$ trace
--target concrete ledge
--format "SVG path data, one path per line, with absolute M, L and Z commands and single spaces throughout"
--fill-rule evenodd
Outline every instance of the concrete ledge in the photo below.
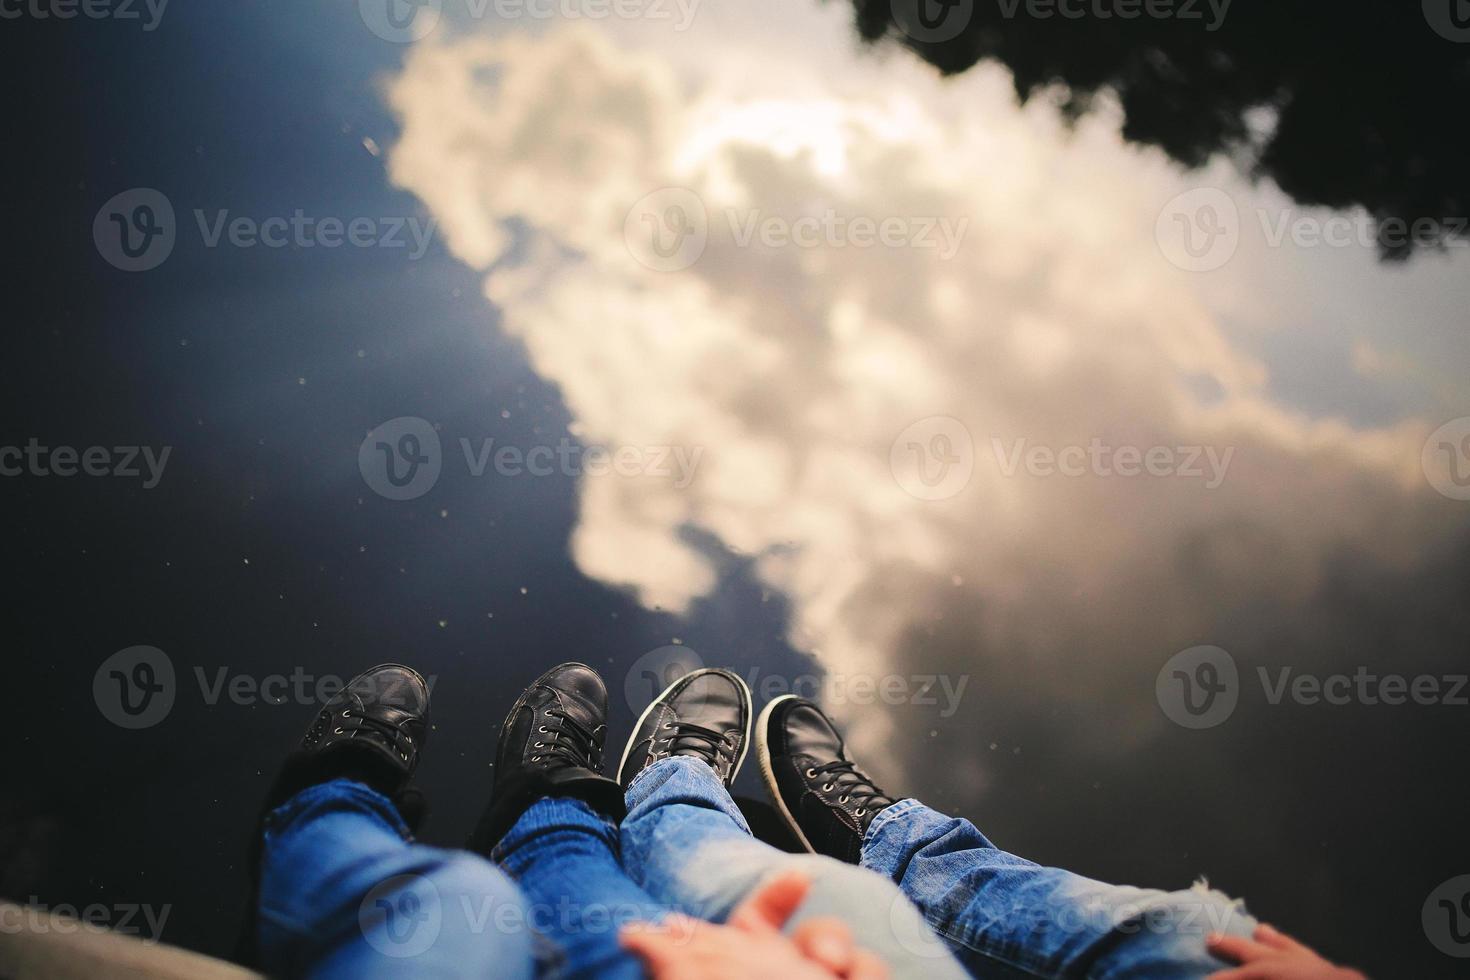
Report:
M 261 976 L 238 966 L 185 950 L 107 931 L 102 927 L 34 908 L 0 901 L 0 976 L 8 980 L 128 980 L 135 978 L 165 978 L 169 980 L 247 980 Z

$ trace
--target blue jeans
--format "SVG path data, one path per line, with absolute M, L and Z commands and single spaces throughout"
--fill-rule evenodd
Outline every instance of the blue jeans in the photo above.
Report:
M 264 830 L 258 915 L 258 936 L 262 965 L 271 975 L 354 978 L 423 977 L 491 977 L 530 980 L 534 972 L 532 936 L 514 923 L 525 921 L 528 910 L 519 889 L 500 871 L 480 857 L 410 843 L 410 832 L 390 800 L 362 784 L 343 779 L 307 787 L 268 816 Z
M 627 922 L 660 919 L 666 911 L 635 886 L 617 863 L 617 826 L 578 800 L 551 798 L 538 801 L 523 814 L 495 851 L 504 871 L 475 855 L 410 843 L 410 832 L 390 800 L 362 784 L 341 778 L 304 789 L 266 819 L 258 916 L 262 964 L 272 975 L 359 978 L 415 976 L 469 978 L 591 977 L 640 980 L 643 968 L 617 942 L 618 929 Z
M 626 873 L 654 899 L 688 915 L 720 923 L 760 883 L 783 870 L 798 869 L 812 882 L 811 890 L 789 923 L 793 927 L 812 917 L 834 916 L 849 924 L 860 945 L 884 958 L 893 978 L 963 979 L 966 974 L 894 883 L 870 871 L 823 856 L 787 854 L 753 838 L 737 806 L 713 771 L 698 759 L 674 757 L 651 764 L 634 779 L 626 792 L 627 814 L 621 825 L 621 857 Z
M 1203 940 L 1211 932 L 1249 936 L 1256 923 L 1239 904 L 1202 886 L 1187 891 L 1169 892 L 1103 884 L 1059 869 L 1039 866 L 999 850 L 967 820 L 945 816 L 907 798 L 879 812 L 864 837 L 861 865 L 895 881 L 976 978 L 1084 978 L 1088 980 L 1178 980 L 1203 977 L 1228 965 L 1208 954 Z
M 806 873 L 814 885 L 790 925 L 818 916 L 837 916 L 850 924 L 862 944 L 886 959 L 894 977 L 963 978 L 963 971 L 894 884 L 876 874 L 826 858 L 786 854 L 754 840 L 733 801 L 713 771 L 697 760 L 676 757 L 650 766 L 628 789 L 629 815 L 620 828 L 578 800 L 543 799 L 529 807 L 494 851 L 505 872 L 478 857 L 411 843 L 408 829 L 388 799 L 356 781 L 338 780 L 306 788 L 267 817 L 262 851 L 259 934 L 263 965 L 272 975 L 328 977 L 486 977 L 527 980 L 532 976 L 641 978 L 641 965 L 617 944 L 618 929 L 627 922 L 660 919 L 670 907 L 719 922 L 768 876 L 792 866 Z

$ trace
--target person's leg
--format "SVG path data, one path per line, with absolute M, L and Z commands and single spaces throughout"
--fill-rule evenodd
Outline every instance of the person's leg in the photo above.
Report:
M 414 976 L 482 978 L 491 976 L 529 980 L 534 970 L 531 936 L 524 928 L 502 928 L 499 924 L 525 919 L 525 901 L 507 876 L 479 857 L 410 843 L 409 831 L 390 799 L 360 782 L 340 779 L 307 787 L 271 813 L 266 821 L 261 853 L 258 934 L 261 964 L 270 975 L 357 978 Z
M 962 977 L 963 971 L 892 882 L 879 875 L 827 857 L 788 854 L 754 839 L 727 789 L 743 757 L 750 721 L 749 692 L 739 677 L 724 671 L 698 671 L 673 684 L 645 713 L 631 739 L 620 770 L 628 812 L 621 826 L 622 858 L 629 875 L 653 897 L 691 916 L 722 923 L 743 899 L 770 878 L 786 870 L 799 870 L 812 884 L 809 892 L 787 927 L 793 929 L 811 918 L 834 916 L 849 925 L 860 945 L 884 959 L 894 977 Z
M 1249 937 L 1257 923 L 1239 903 L 1203 886 L 1172 892 L 1106 884 L 1059 869 L 1038 865 L 998 849 L 967 820 L 945 816 L 912 799 L 903 799 L 879 812 L 865 833 L 860 864 L 892 879 L 923 911 L 930 924 L 953 945 L 962 961 L 978 976 L 993 976 L 1001 965 L 1027 977 L 1143 978 L 1149 980 L 1204 977 L 1227 966 L 1207 951 L 1204 940 L 1212 932 Z
M 428 733 L 429 689 L 423 678 L 410 668 L 388 663 L 361 674 L 321 708 L 277 776 L 265 804 L 250 863 L 255 889 L 245 951 L 273 976 L 356 977 L 420 976 L 530 978 L 534 967 L 528 934 L 488 929 L 484 909 L 524 910 L 523 899 L 506 876 L 478 857 L 413 844 L 405 811 L 412 792 L 408 787 Z
M 644 975 L 638 960 L 618 944 L 619 929 L 633 922 L 660 922 L 668 910 L 630 879 L 617 857 L 617 824 L 579 799 L 559 797 L 542 799 L 529 808 L 492 852 L 495 859 L 517 882 L 528 899 L 530 926 L 553 941 L 562 953 L 564 975 L 572 977 L 623 978 L 638 980 Z
M 814 703 L 789 696 L 771 702 L 757 727 L 756 739 L 766 784 L 786 822 L 810 850 L 856 863 L 894 880 L 976 976 L 1106 979 L 1125 976 L 1166 980 L 1207 976 L 1225 965 L 1207 952 L 1204 941 L 1211 931 L 1248 936 L 1256 923 L 1239 904 L 1203 887 L 1174 893 L 1105 884 L 1059 869 L 1043 867 L 999 850 L 968 821 L 944 816 L 911 799 L 897 800 L 881 791 L 848 757 L 839 732 Z
M 513 706 L 502 728 L 497 749 L 493 800 L 471 842 L 471 848 L 496 860 L 517 882 L 529 901 L 527 923 L 557 949 L 557 976 L 640 979 L 644 973 L 637 959 L 618 944 L 619 929 L 628 923 L 660 921 L 667 910 L 631 881 L 621 865 L 617 851 L 617 821 L 624 813 L 620 786 L 600 773 L 605 730 L 607 694 L 601 678 L 588 666 L 572 663 L 553 668 L 530 685 Z

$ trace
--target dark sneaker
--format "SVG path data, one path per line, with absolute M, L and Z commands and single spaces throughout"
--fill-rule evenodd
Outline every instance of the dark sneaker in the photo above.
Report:
M 748 748 L 752 708 L 751 694 L 745 682 L 731 671 L 709 667 L 686 674 L 668 687 L 641 715 L 625 750 L 617 779 L 624 788 L 648 765 L 671 756 L 697 757 L 710 765 L 728 788 L 738 773 Z
M 309 785 L 345 777 L 363 782 L 392 799 L 404 792 L 417 766 L 428 729 L 430 694 L 427 682 L 417 671 L 402 665 L 384 663 L 357 676 L 319 710 L 295 751 L 291 753 L 269 796 L 268 806 L 276 806 Z
M 853 863 L 859 862 L 864 834 L 877 812 L 897 801 L 886 794 L 847 757 L 842 736 L 816 704 L 789 694 L 771 700 L 761 715 L 755 733 L 763 777 L 779 812 L 808 850 Z
M 296 748 L 290 752 L 268 792 L 251 839 L 247 860 L 252 890 L 246 906 L 246 920 L 234 955 L 239 962 L 258 966 L 258 927 L 257 912 L 264 829 L 269 813 L 308 787 L 341 778 L 362 782 L 390 799 L 410 829 L 419 827 L 427 811 L 422 796 L 409 783 L 417 766 L 428 731 L 430 695 L 428 683 L 416 670 L 399 664 L 382 664 L 357 676 L 319 709 Z
M 608 697 L 604 682 L 594 669 L 581 663 L 563 663 L 544 673 L 522 693 L 503 722 L 497 746 L 492 803 L 475 834 L 472 848 L 487 854 L 531 804 L 547 796 L 568 796 L 584 800 L 600 812 L 619 819 L 623 814 L 622 789 L 602 772 Z

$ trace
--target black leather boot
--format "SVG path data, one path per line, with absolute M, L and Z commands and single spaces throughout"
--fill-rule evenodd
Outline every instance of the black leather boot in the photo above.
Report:
M 842 736 L 816 704 L 792 695 L 785 695 L 769 702 L 756 727 L 756 738 L 763 777 L 779 813 L 808 850 L 852 863 L 860 861 L 862 840 L 876 813 L 897 801 L 880 790 L 869 777 L 848 758 Z
M 655 762 L 674 756 L 694 756 L 709 764 L 728 789 L 744 761 L 748 745 L 752 711 L 750 689 L 738 675 L 718 667 L 693 671 L 674 682 L 643 712 L 626 747 L 617 779 L 625 788 L 640 771 Z
M 492 802 L 470 842 L 473 850 L 487 855 L 530 805 L 545 797 L 565 796 L 580 799 L 615 820 L 624 814 L 623 793 L 617 783 L 601 772 L 606 732 L 607 692 L 604 682 L 594 669 L 581 663 L 564 663 L 546 672 L 522 693 L 503 723 L 497 747 Z

